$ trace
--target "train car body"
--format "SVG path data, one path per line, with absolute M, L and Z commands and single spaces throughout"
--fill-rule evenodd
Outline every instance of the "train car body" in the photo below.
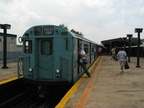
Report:
M 86 53 L 86 57 L 89 62 L 87 65 L 87 69 L 94 62 L 96 57 L 97 57 L 95 49 L 96 49 L 96 43 L 93 42 L 81 36 L 79 36 L 70 32 L 65 29 L 58 26 L 52 25 L 37 25 L 39 26 L 34 26 L 30 28 L 26 31 L 22 37 L 23 46 L 22 55 L 22 56 L 19 61 L 22 61 L 22 72 L 23 70 L 22 74 L 19 69 L 19 72 L 18 70 L 19 76 L 23 76 L 24 81 L 28 83 L 37 85 L 41 85 L 45 86 L 46 85 L 57 85 L 74 84 L 84 73 L 83 69 L 78 65 L 78 46 L 80 46 L 84 49 Z

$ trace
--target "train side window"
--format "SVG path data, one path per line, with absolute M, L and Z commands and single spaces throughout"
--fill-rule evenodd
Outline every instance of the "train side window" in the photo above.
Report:
M 91 52 L 96 52 L 96 49 L 94 45 L 93 44 Z
M 34 30 L 34 35 L 37 36 L 41 36 L 42 34 L 42 27 L 35 27 Z
M 84 44 L 84 50 L 86 53 L 87 55 L 88 53 L 88 44 Z
M 31 54 L 32 52 L 32 41 L 30 40 L 26 40 L 24 43 L 24 52 L 27 54 Z
M 50 40 L 42 40 L 41 43 L 41 54 L 44 55 L 51 55 L 52 53 L 52 41 Z

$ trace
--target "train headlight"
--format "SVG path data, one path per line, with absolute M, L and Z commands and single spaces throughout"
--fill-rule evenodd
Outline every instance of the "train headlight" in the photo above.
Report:
M 56 72 L 59 73 L 61 71 L 58 69 L 56 69 Z
M 32 72 L 34 70 L 31 68 L 29 68 L 29 71 Z

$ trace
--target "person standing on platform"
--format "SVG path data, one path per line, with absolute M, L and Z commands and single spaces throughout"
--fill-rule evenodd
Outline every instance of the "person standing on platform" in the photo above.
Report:
M 98 47 L 98 56 L 101 56 L 102 50 L 102 48 L 100 47 Z
M 115 60 L 116 56 L 116 48 L 113 48 L 111 49 L 112 57 L 111 59 Z
M 94 48 L 94 58 L 95 60 L 97 56 L 96 52 L 96 48 Z
M 118 52 L 119 51 L 117 47 L 118 46 L 114 47 L 117 49 L 115 51 L 116 55 L 114 56 L 116 56 Z M 115 57 L 115 60 L 116 61 L 118 61 L 117 57 Z
M 122 72 L 123 70 L 125 65 L 127 58 L 126 60 L 127 55 L 125 51 L 124 52 L 123 48 L 121 48 L 117 55 L 117 57 L 120 63 L 120 68 Z
M 88 77 L 91 77 L 89 72 L 88 71 L 86 67 L 86 65 L 83 61 L 83 59 L 86 59 L 86 54 L 84 50 L 83 51 L 81 47 L 78 48 L 79 54 L 78 58 L 79 60 L 79 64 L 83 69 L 85 73 L 86 73 Z

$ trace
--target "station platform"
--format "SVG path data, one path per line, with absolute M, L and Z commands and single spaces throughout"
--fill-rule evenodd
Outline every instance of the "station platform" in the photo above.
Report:
M 137 58 L 135 57 L 131 57 L 130 60 L 132 62 L 128 62 L 130 69 L 126 69 L 122 72 L 121 73 L 120 68 L 119 61 L 117 61 L 111 60 L 111 56 L 102 56 L 99 61 L 97 66 L 95 70 L 91 73 L 92 77 L 90 78 L 86 77 L 71 97 L 66 103 L 62 103 L 66 99 L 62 99 L 60 103 L 55 107 L 58 108 L 62 107 L 67 108 L 143 108 L 144 106 L 144 58 L 140 58 L 140 62 L 139 64 L 140 68 L 137 68 Z
M 8 68 L 4 69 L 2 69 L 3 65 L 4 64 L 0 63 L 0 85 L 13 80 L 17 79 L 17 62 L 8 62 L 7 65 Z

